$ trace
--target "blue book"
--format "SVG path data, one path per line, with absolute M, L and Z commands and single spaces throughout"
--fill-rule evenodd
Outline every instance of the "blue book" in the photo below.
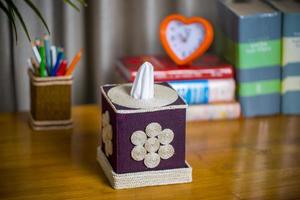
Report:
M 186 102 L 188 104 L 205 104 L 219 102 L 232 102 L 235 98 L 235 83 L 234 79 L 214 79 L 210 80 L 196 80 L 176 81 L 172 81 L 168 82 L 178 93 Z
M 293 0 L 268 0 L 267 2 L 282 13 L 282 63 L 282 100 L 281 109 L 282 113 L 287 114 L 300 114 L 300 50 L 300 2 Z
M 221 54 L 236 67 L 236 72 L 238 91 L 238 97 L 241 104 L 242 112 L 244 117 L 249 117 L 276 114 L 280 112 L 280 103 L 281 97 L 280 85 L 281 71 L 280 67 L 281 63 L 281 12 L 273 8 L 269 5 L 262 1 L 235 1 L 219 0 L 217 5 L 219 17 L 220 37 Z

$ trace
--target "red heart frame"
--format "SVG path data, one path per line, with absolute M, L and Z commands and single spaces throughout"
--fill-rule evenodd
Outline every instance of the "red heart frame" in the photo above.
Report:
M 214 35 L 213 27 L 209 21 L 201 17 L 195 17 L 187 18 L 184 16 L 178 14 L 174 14 L 166 17 L 162 22 L 160 26 L 160 39 L 164 48 L 165 49 L 167 53 L 176 64 L 181 65 L 190 64 L 191 62 L 205 53 L 212 43 Z M 195 51 L 190 55 L 184 59 L 181 59 L 177 57 L 177 56 L 171 48 L 167 40 L 166 35 L 166 29 L 170 21 L 171 21 L 175 20 L 180 21 L 185 24 L 199 23 L 204 27 L 205 33 L 204 39 L 203 41 Z

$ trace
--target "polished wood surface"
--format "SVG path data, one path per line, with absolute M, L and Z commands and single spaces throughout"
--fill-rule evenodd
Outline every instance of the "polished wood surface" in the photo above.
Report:
M 300 117 L 289 117 L 279 116 L 242 120 L 210 122 L 187 123 L 187 159 L 193 168 L 193 182 L 189 184 L 183 184 L 168 186 L 162 186 L 122 190 L 115 190 L 111 188 L 101 169 L 96 162 L 96 148 L 99 137 L 99 110 L 97 106 L 81 106 L 73 108 L 73 114 L 75 125 L 73 130 L 37 132 L 32 131 L 28 125 L 28 113 L 6 114 L 0 114 L 0 199 L 7 199 L 141 199 L 260 199 L 300 199 Z

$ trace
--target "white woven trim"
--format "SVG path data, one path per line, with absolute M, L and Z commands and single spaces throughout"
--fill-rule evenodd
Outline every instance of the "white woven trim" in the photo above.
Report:
M 30 112 L 30 120 L 32 123 L 33 124 L 37 126 L 44 126 L 59 125 L 68 125 L 73 123 L 73 120 L 72 119 L 64 120 L 44 120 L 42 121 L 34 120 Z
M 73 124 L 69 125 L 57 126 L 36 126 L 31 124 L 32 129 L 36 131 L 40 131 L 55 130 L 63 130 L 72 129 L 74 127 Z
M 192 182 L 192 169 L 186 161 L 187 168 L 181 168 L 161 170 L 152 171 L 138 172 L 119 174 L 115 173 L 112 168 L 109 162 L 103 153 L 99 146 L 97 149 L 97 160 L 100 165 L 113 188 L 118 189 L 133 188 L 149 186 L 173 184 L 184 183 Z
M 35 86 L 44 86 L 59 85 L 72 85 L 72 81 L 54 81 L 56 82 L 51 81 L 49 82 L 40 82 L 42 83 L 37 82 L 33 82 L 31 83 Z
M 59 124 L 43 125 L 39 125 L 33 124 L 35 123 L 31 120 L 29 120 L 29 122 L 33 130 L 39 131 L 44 130 L 56 130 L 71 129 L 73 128 L 73 123 L 72 120 L 70 124 Z
M 107 91 L 107 95 L 112 102 L 113 103 L 117 105 L 122 106 L 129 108 L 136 109 L 151 109 L 157 107 L 161 107 L 170 105 L 175 102 L 178 98 L 178 96 L 177 92 L 173 89 L 169 87 L 162 85 L 158 84 L 154 84 L 153 88 L 154 94 L 155 94 L 153 98 L 145 99 L 140 99 L 138 96 L 142 94 L 133 94 L 136 92 L 143 92 L 141 91 L 131 91 L 134 84 L 128 83 L 125 84 L 121 84 L 117 86 L 111 88 Z M 130 95 L 137 95 L 137 98 L 136 98 Z M 135 89 L 139 90 L 139 89 L 138 85 Z
M 37 77 L 33 75 L 33 71 L 30 69 L 29 68 L 28 73 L 29 74 L 31 81 L 31 83 L 36 86 L 40 86 L 57 85 L 71 85 L 73 81 L 73 80 L 72 76 L 64 76 L 46 77 Z
M 118 110 L 110 100 L 103 88 L 103 87 L 108 86 L 115 86 L 120 84 L 107 84 L 100 87 L 101 92 L 105 98 L 112 108 L 113 108 L 114 112 L 122 114 L 137 113 L 142 113 L 158 111 L 165 110 L 183 109 L 185 109 L 188 107 L 185 103 L 185 105 L 175 105 L 159 107 L 155 108 L 148 109 L 144 109 L 126 110 Z M 177 96 L 180 98 L 182 98 L 179 95 Z

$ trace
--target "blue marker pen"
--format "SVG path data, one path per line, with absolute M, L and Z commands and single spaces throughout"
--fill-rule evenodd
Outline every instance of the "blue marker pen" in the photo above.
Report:
M 55 64 L 51 72 L 51 76 L 55 76 L 59 68 L 61 60 L 63 59 L 64 55 L 63 51 L 59 51 L 57 55 L 57 59 Z

